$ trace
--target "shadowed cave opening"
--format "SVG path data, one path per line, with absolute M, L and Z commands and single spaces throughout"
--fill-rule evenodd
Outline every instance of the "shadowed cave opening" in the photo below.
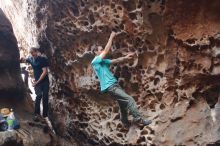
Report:
M 204 94 L 203 94 L 205 98 L 205 99 L 210 107 L 210 108 L 214 108 L 215 105 L 218 101 L 218 99 L 220 95 L 220 87 L 219 86 L 217 87 L 212 88 L 207 91 L 206 90 Z

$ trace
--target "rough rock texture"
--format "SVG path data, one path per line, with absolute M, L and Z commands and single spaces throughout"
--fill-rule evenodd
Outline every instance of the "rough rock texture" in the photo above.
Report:
M 211 110 L 216 102 L 219 95 L 220 66 L 219 62 L 220 44 L 220 1 L 196 0 L 192 1 L 188 0 L 110 0 L 67 0 L 63 1 L 29 0 L 24 1 L 18 0 L 9 4 L 2 0 L 0 4 L 11 20 L 20 44 L 25 48 L 38 44 L 42 50 L 51 58 L 51 85 L 50 114 L 57 134 L 66 139 L 71 146 L 73 139 L 78 139 L 78 143 L 82 145 L 121 145 L 125 144 L 148 145 L 162 145 L 166 146 L 179 145 L 217 145 L 219 140 L 219 130 L 218 119 L 212 117 Z M 109 96 L 98 93 L 99 85 L 90 64 L 91 60 L 94 56 L 89 52 L 99 45 L 104 46 L 113 27 L 120 29 L 122 33 L 118 35 L 114 41 L 110 58 L 116 58 L 130 52 L 135 52 L 139 56 L 132 62 L 115 66 L 111 68 L 123 88 L 135 98 L 143 115 L 154 121 L 152 125 L 145 127 L 132 126 L 127 134 L 122 131 L 117 106 Z M 18 15 L 22 23 L 13 21 Z
M 7 18 L 6 19 L 5 15 L 0 8 L 0 11 L 0 59 L 0 71 L 1 69 L 0 78 L 1 82 L 0 83 L 0 95 L 9 95 L 13 96 L 13 94 L 18 96 L 20 93 L 20 97 L 21 96 L 23 88 L 22 89 L 23 86 L 20 74 L 19 64 L 18 59 L 19 61 L 19 53 L 17 45 L 17 41 L 13 33 L 13 30 L 11 24 Z
M 9 145 L 13 145 L 17 146 L 21 145 L 22 146 L 22 140 L 18 138 L 18 135 L 14 132 L 10 132 L 6 131 L 8 132 L 1 132 L 0 135 L 0 145 L 2 146 L 6 145 L 5 146 Z
M 48 128 L 47 124 L 43 121 L 39 123 L 32 122 L 32 117 L 33 109 L 32 102 L 30 96 L 26 96 L 23 82 L 21 78 L 20 72 L 19 59 L 19 53 L 16 39 L 13 33 L 13 30 L 10 22 L 0 8 L 0 71 L 1 69 L 0 78 L 0 109 L 7 107 L 8 108 L 13 108 L 16 118 L 20 123 L 21 128 L 15 131 L 9 132 L 0 132 L 0 146 L 40 146 L 51 145 L 56 146 L 57 142 L 54 136 Z

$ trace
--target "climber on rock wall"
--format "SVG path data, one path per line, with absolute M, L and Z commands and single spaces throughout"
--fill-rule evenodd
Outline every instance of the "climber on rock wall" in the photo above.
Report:
M 34 75 L 35 80 L 32 83 L 35 90 L 36 97 L 35 104 L 34 121 L 39 121 L 40 117 L 40 105 L 42 97 L 43 99 L 43 116 L 47 121 L 48 113 L 48 99 L 49 85 L 48 70 L 49 62 L 48 64 L 48 59 L 45 57 L 41 56 L 37 48 L 32 47 L 29 51 L 31 55 L 30 57 L 26 58 L 21 58 L 20 61 L 22 63 L 30 63 L 33 69 Z
M 152 123 L 150 122 L 152 121 L 143 119 L 137 108 L 137 106 L 135 100 L 122 89 L 118 83 L 117 80 L 112 73 L 109 68 L 111 64 L 115 64 L 130 60 L 131 59 L 135 56 L 135 53 L 131 53 L 123 57 L 122 57 L 115 59 L 109 60 L 111 59 L 105 59 L 112 45 L 113 38 L 116 36 L 116 32 L 112 32 L 108 41 L 107 45 L 106 45 L 104 50 L 103 51 L 101 46 L 100 46 L 93 50 L 96 56 L 95 57 L 92 61 L 91 63 L 94 70 L 99 79 L 101 88 L 101 92 L 110 94 L 118 103 L 120 108 L 121 118 L 121 120 L 125 128 L 129 128 L 130 124 L 128 120 L 128 111 L 130 111 L 134 119 L 133 120 L 135 123 L 143 125 L 148 125 Z

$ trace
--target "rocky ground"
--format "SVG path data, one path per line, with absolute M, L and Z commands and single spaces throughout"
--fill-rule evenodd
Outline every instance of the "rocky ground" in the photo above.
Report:
M 219 130 L 217 108 L 213 109 L 219 95 L 220 66 L 219 62 L 220 46 L 220 2 L 216 0 L 209 1 L 205 0 L 118 0 L 65 0 L 61 1 L 37 0 L 0 0 L 0 6 L 11 22 L 22 54 L 27 54 L 27 47 L 37 46 L 50 58 L 50 78 L 51 82 L 50 101 L 50 117 L 57 135 L 64 139 L 62 145 L 73 145 L 77 143 L 81 145 L 153 145 L 164 146 L 185 145 L 189 146 L 202 145 L 218 145 L 219 137 Z M 137 127 L 133 125 L 127 133 L 123 131 L 120 123 L 117 104 L 107 95 L 99 93 L 99 84 L 91 67 L 90 63 L 94 55 L 90 52 L 97 46 L 104 46 L 113 28 L 118 28 L 121 32 L 114 41 L 109 58 L 115 58 L 134 51 L 138 57 L 131 62 L 111 67 L 120 84 L 128 93 L 134 97 L 143 116 L 153 120 L 153 124 L 146 127 Z
M 20 124 L 20 128 L 17 130 L 2 132 L 0 132 L 0 145 L 3 146 L 53 146 L 57 146 L 58 142 L 56 137 L 49 128 L 47 124 L 43 119 L 39 122 L 35 122 L 32 120 L 33 114 L 33 106 L 30 106 L 31 102 L 27 101 L 28 100 L 24 98 L 22 102 L 20 99 L 12 102 L 11 98 L 9 102 L 9 100 L 2 100 L 1 98 L 1 101 L 0 108 L 9 107 L 9 108 L 13 108 L 15 112 L 15 116 L 17 120 L 18 120 Z

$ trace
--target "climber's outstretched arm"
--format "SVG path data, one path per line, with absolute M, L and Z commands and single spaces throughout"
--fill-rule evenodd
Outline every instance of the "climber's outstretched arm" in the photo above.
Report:
M 123 57 L 120 57 L 116 59 L 113 59 L 112 58 L 111 63 L 114 64 L 125 62 L 132 59 L 135 55 L 135 53 L 129 53 L 129 54 Z
M 101 58 L 104 59 L 108 53 L 112 45 L 113 38 L 115 37 L 116 33 L 114 32 L 112 32 L 109 39 L 107 44 L 106 44 L 105 48 L 100 55 Z

